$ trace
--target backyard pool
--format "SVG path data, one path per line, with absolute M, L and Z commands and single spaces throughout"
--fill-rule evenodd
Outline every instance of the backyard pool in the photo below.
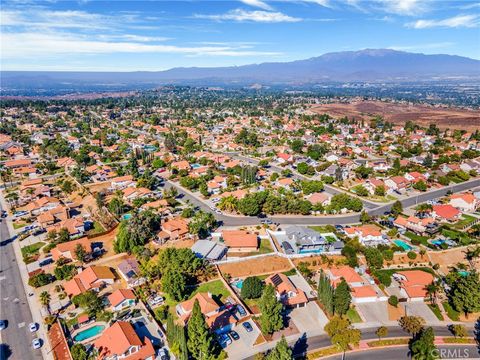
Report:
M 405 242 L 399 239 L 397 239 L 393 241 L 395 245 L 396 245 L 402 248 L 403 250 L 408 251 L 412 250 L 414 248 Z
M 203 165 L 197 164 L 199 163 L 195 163 L 191 165 L 192 169 L 197 169 L 201 167 Z
M 126 215 L 125 213 L 122 217 L 123 220 L 128 220 L 130 219 L 132 215 L 128 213 Z
M 445 244 L 445 240 L 441 239 L 433 241 L 432 240 L 432 244 L 437 246 L 441 246 L 444 242 Z
M 80 332 L 76 335 L 75 334 L 74 340 L 78 342 L 83 341 L 96 336 L 102 333 L 106 326 L 102 325 L 96 325 Z
M 242 289 L 244 280 L 242 279 L 241 279 L 237 281 L 232 284 L 237 288 L 241 290 Z

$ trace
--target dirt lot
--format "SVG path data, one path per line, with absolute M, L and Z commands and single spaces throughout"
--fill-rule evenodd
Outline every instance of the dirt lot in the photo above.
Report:
M 467 260 L 465 259 L 465 255 L 466 247 L 458 247 L 460 248 L 455 248 L 447 250 L 441 251 L 431 251 L 427 252 L 428 256 L 433 264 L 439 263 L 440 269 L 445 274 L 449 272 L 448 267 L 450 266 L 454 266 L 458 263 L 468 264 Z
M 223 274 L 228 274 L 232 277 L 243 277 L 255 275 L 259 275 L 276 272 L 281 272 L 286 271 L 293 268 L 287 259 L 276 256 L 270 256 L 266 258 L 260 258 L 248 260 L 232 263 L 223 264 L 219 266 L 220 270 Z
M 415 105 L 391 103 L 376 101 L 365 101 L 360 100 L 349 103 L 337 103 L 316 105 L 312 107 L 312 110 L 319 113 L 327 113 L 334 117 L 345 117 L 369 120 L 376 115 L 381 115 L 387 120 L 397 124 L 403 124 L 410 119 L 423 126 L 427 126 L 431 123 L 435 123 L 439 128 L 454 128 L 465 129 L 470 131 L 480 129 L 480 117 L 477 112 L 458 108 L 442 108 L 425 105 L 415 104 Z
M 331 267 L 333 265 L 337 265 L 341 264 L 345 261 L 345 257 L 338 255 L 329 255 L 328 258 L 332 261 L 332 265 L 331 265 L 327 263 L 322 263 L 322 257 L 320 256 L 312 256 L 304 258 L 295 259 L 291 259 L 297 267 L 300 262 L 305 262 L 309 264 L 309 268 L 312 270 L 327 269 Z

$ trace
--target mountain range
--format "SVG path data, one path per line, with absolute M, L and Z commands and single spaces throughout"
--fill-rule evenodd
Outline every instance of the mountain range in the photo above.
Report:
M 264 84 L 308 84 L 324 82 L 371 81 L 418 81 L 480 78 L 480 60 L 460 56 L 439 54 L 429 55 L 385 49 L 364 49 L 366 50 L 328 53 L 317 57 L 289 62 L 270 62 L 240 66 L 200 68 L 202 67 L 173 68 L 165 71 L 151 72 L 85 72 L 5 71 L 1 72 L 1 88 L 30 87 L 69 84 L 100 84 L 104 85 L 115 84 L 151 84 L 160 85 L 170 83 L 205 85 L 224 83 L 237 84 L 259 83 Z

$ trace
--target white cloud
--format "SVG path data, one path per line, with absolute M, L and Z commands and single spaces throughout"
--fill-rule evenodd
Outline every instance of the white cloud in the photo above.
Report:
M 430 0 L 380 0 L 380 4 L 384 11 L 400 15 L 417 15 L 426 11 L 427 11 Z
M 277 52 L 270 52 L 251 50 L 247 49 L 243 46 L 202 46 L 186 47 L 173 45 L 159 44 L 147 44 L 138 42 L 100 41 L 86 36 L 75 34 L 42 33 L 34 32 L 10 33 L 2 32 L 0 35 L 0 42 L 2 50 L 2 60 L 7 59 L 46 58 L 56 58 L 60 55 L 87 54 L 135 53 L 159 53 L 182 54 L 192 56 L 226 56 L 230 57 L 251 56 L 276 56 L 281 54 Z
M 330 0 L 302 0 L 305 2 L 314 3 L 324 7 L 331 7 Z
M 421 29 L 439 27 L 455 28 L 462 27 L 466 27 L 471 28 L 480 26 L 480 15 L 460 15 L 440 20 L 428 20 L 422 19 L 414 22 L 408 23 L 405 26 L 417 29 Z
M 252 22 L 272 23 L 287 22 L 295 22 L 302 21 L 302 19 L 289 16 L 280 12 L 273 12 L 257 10 L 258 11 L 246 11 L 242 9 L 235 9 L 223 14 L 210 15 L 202 14 L 196 14 L 192 17 L 199 19 L 206 19 L 218 21 L 225 21 Z
M 243 3 L 247 5 L 260 8 L 266 10 L 272 10 L 272 8 L 269 4 L 264 1 L 258 0 L 239 0 Z

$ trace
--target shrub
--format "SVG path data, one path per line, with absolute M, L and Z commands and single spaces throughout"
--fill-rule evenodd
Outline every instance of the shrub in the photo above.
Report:
M 411 251 L 410 251 L 407 253 L 407 257 L 412 260 L 413 260 L 417 258 L 417 254 L 415 252 Z
M 375 275 L 380 283 L 388 287 L 389 286 L 390 286 L 392 281 L 390 275 L 386 272 L 376 272 Z
M 398 301 L 399 303 L 397 296 L 393 295 L 389 297 L 388 302 L 391 305 L 395 307 L 399 306 L 398 305 Z
M 40 273 L 31 277 L 28 281 L 28 284 L 33 287 L 37 288 L 43 286 L 44 286 L 54 281 L 53 275 L 49 274 Z
M 168 315 L 169 307 L 168 305 L 162 305 L 154 310 L 155 316 L 155 317 L 157 320 L 162 322 L 166 320 Z

